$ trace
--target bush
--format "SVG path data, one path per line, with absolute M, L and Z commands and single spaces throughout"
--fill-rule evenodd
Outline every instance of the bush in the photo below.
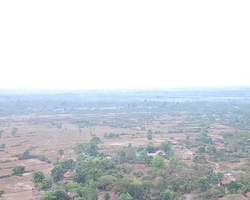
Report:
M 110 195 L 107 191 L 104 196 L 105 200 L 109 200 L 110 199 Z
M 22 175 L 25 171 L 25 167 L 23 166 L 15 166 L 13 170 L 13 174 L 16 175 Z
M 40 190 L 44 190 L 48 189 L 52 187 L 52 179 L 49 177 L 45 177 L 47 178 L 43 179 L 42 183 L 38 183 L 37 187 L 39 191 Z
M 136 171 L 138 172 L 134 172 L 134 175 L 139 178 L 145 175 L 143 171 Z
M 0 196 L 1 198 L 4 193 L 5 195 L 5 191 L 2 189 L 0 189 Z
M 33 182 L 36 183 L 42 183 L 45 177 L 44 173 L 40 171 L 36 172 L 33 174 Z

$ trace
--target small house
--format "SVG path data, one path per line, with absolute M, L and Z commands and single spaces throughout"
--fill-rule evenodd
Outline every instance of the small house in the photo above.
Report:
M 72 175 L 75 173 L 73 171 L 69 171 L 66 173 L 64 173 L 64 181 L 70 181 L 68 182 L 72 181 Z
M 226 145 L 224 144 L 220 144 L 217 148 L 217 149 L 221 149 L 225 148 Z
M 250 198 L 250 192 L 246 192 L 248 193 L 245 193 L 245 196 L 249 198 Z
M 229 180 L 224 180 L 219 183 L 223 186 L 227 184 L 229 184 L 233 181 Z
M 156 151 L 156 154 L 161 155 L 159 154 L 165 155 L 164 151 L 160 150 Z

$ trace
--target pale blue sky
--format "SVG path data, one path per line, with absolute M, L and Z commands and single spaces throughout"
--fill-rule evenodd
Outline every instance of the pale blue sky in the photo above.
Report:
M 213 0 L 207 1 L 164 1 L 131 0 L 125 1 L 56 1 L 47 0 L 39 1 L 17 1 L 0 1 L 0 67 L 1 71 L 0 88 L 73 89 L 131 89 L 191 86 L 242 85 L 250 85 L 250 1 Z

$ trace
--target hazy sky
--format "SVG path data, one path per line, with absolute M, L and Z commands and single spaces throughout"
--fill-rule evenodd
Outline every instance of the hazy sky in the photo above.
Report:
M 95 1 L 62 1 L 50 0 L 34 1 L 16 0 L 10 1 L 0 1 L 0 88 L 75 89 L 114 89 L 174 87 L 182 86 L 239 85 L 250 84 L 250 0 L 237 1 L 225 0 L 194 1 L 190 0 L 166 1 L 129 0 L 123 1 L 118 0 L 112 1 L 107 0 Z

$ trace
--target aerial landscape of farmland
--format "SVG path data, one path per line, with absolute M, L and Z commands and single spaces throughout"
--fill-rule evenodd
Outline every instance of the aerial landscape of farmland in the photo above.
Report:
M 187 96 L 185 91 L 101 91 L 66 93 L 40 93 L 20 94 L 4 93 L 0 99 L 0 130 L 1 134 L 0 145 L 0 184 L 5 193 L 2 199 L 50 199 L 46 195 L 53 191 L 58 195 L 67 195 L 69 199 L 106 199 L 105 195 L 112 199 L 116 199 L 122 195 L 138 199 L 169 199 L 165 195 L 172 199 L 217 199 L 227 196 L 228 199 L 246 199 L 249 189 L 249 169 L 250 141 L 249 98 L 250 90 L 246 89 L 239 91 L 233 90 L 216 89 L 209 91 L 196 91 L 196 96 L 190 90 Z

